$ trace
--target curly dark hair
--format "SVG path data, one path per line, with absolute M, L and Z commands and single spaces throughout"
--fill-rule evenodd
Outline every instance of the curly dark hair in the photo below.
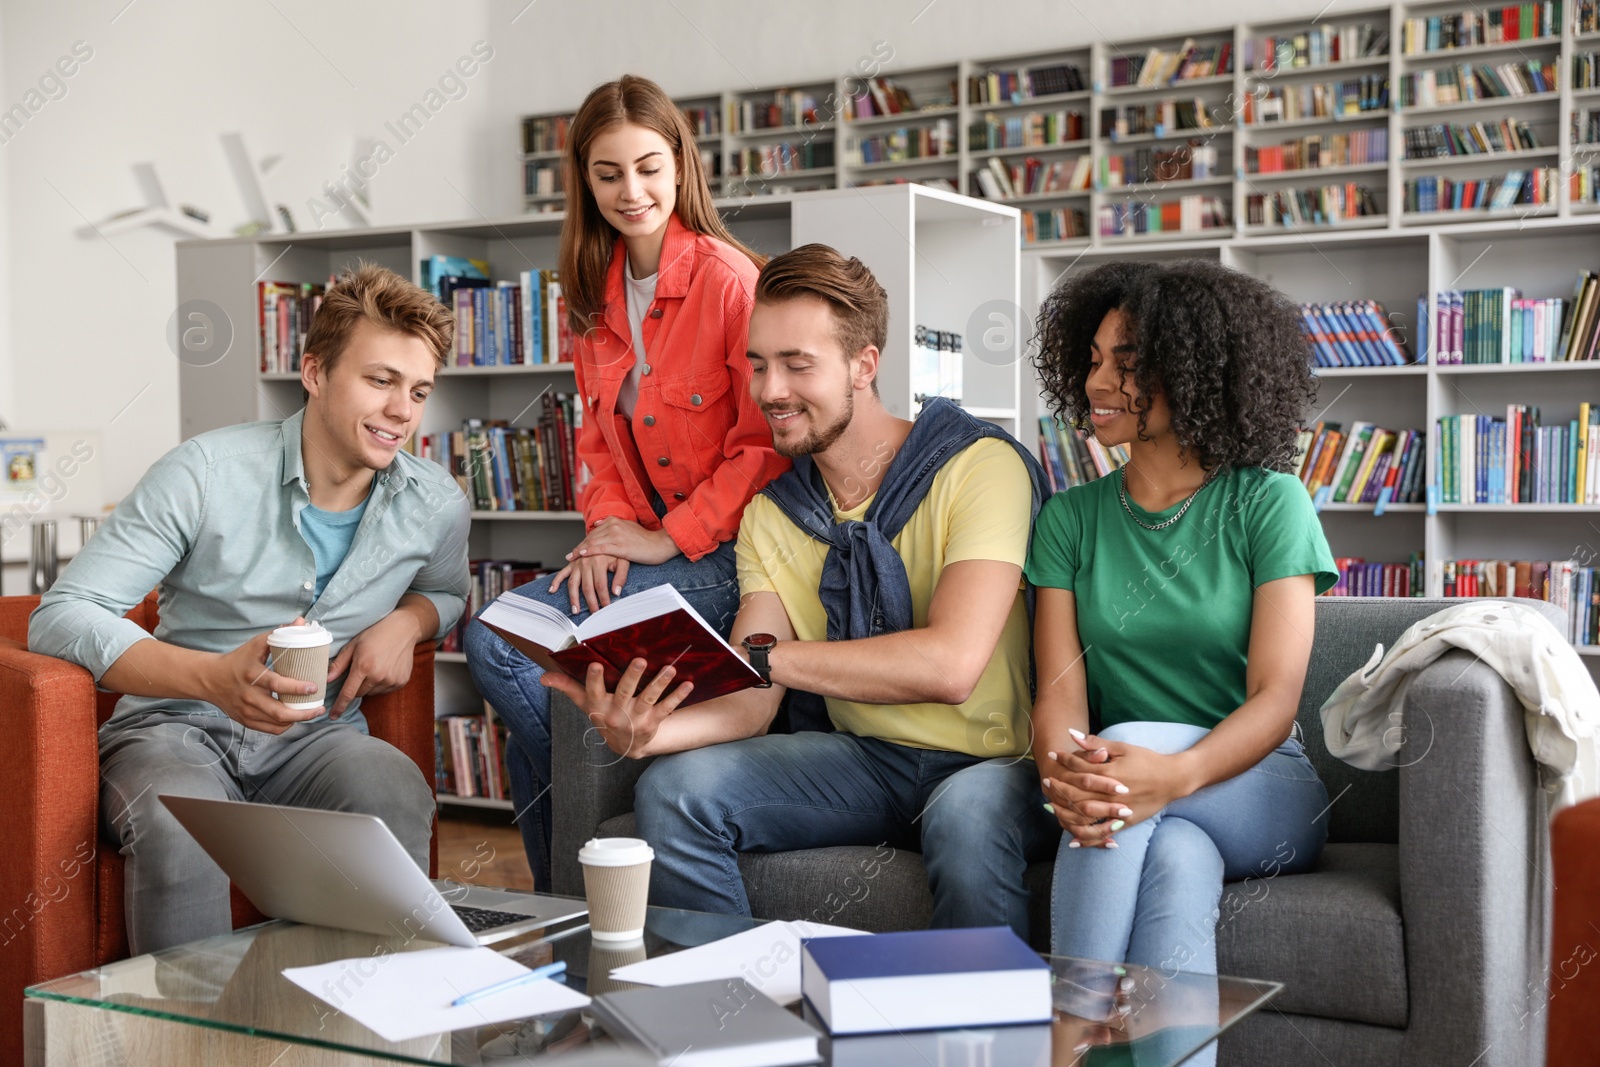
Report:
M 1258 279 L 1208 260 L 1186 259 L 1168 262 L 1113 262 L 1067 279 L 1045 300 L 1039 315 L 1034 360 L 1052 409 L 1080 429 L 1088 427 L 1089 401 L 1085 390 L 1091 363 L 1091 340 L 1110 310 L 1126 312 L 1127 340 L 1138 352 L 1130 376 L 1145 398 L 1164 395 L 1171 412 L 1171 428 L 1182 450 L 1205 466 L 1253 466 L 1283 471 L 1292 466 L 1297 433 L 1316 391 L 1309 346 L 1296 307 L 1284 294 Z M 1139 411 L 1139 437 L 1146 438 L 1148 410 Z

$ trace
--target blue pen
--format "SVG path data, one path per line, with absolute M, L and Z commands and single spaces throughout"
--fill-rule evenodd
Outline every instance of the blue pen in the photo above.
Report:
M 458 1007 L 490 995 L 496 994 L 534 980 L 553 977 L 565 971 L 567 965 L 565 961 L 558 961 L 534 969 L 526 973 L 462 995 L 451 1002 L 450 1007 Z

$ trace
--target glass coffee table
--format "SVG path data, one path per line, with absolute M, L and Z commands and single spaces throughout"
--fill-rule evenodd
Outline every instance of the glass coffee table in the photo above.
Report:
M 282 977 L 282 969 L 438 946 L 434 943 L 377 936 L 283 922 L 268 923 L 36 985 L 26 990 L 27 1067 L 95 1067 L 134 1064 L 254 1064 L 265 1067 L 393 1062 L 446 1065 L 512 1065 L 553 1056 L 552 1064 L 647 1063 L 615 1044 L 586 1009 L 467 1029 L 399 1043 L 387 1041 Z M 888 1065 L 1117 1064 L 1162 1067 L 1177 1064 L 1281 990 L 1275 982 L 1201 975 L 1046 956 L 1053 973 L 1055 1020 L 1035 1026 L 823 1039 L 824 1063 Z M 556 925 L 494 947 L 530 967 L 558 960 L 566 962 L 565 983 L 591 995 L 633 986 L 609 978 L 612 968 L 726 937 L 762 924 L 759 920 L 650 908 L 643 946 L 617 947 L 593 940 L 583 920 Z

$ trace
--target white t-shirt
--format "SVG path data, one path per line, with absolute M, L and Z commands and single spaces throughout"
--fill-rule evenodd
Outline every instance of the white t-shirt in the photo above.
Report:
M 642 321 L 654 298 L 658 273 L 654 273 L 643 279 L 636 279 L 632 276 L 631 263 L 626 263 L 624 276 L 627 314 L 631 330 L 631 340 L 636 360 L 619 390 L 617 410 L 631 420 L 637 400 L 639 383 L 646 357 L 642 336 Z

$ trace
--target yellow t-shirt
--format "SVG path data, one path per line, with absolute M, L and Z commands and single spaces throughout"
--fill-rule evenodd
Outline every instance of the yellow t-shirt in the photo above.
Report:
M 1022 461 L 1008 442 L 985 437 L 947 462 L 935 477 L 926 496 L 891 544 L 905 563 L 913 604 L 913 628 L 927 627 L 929 607 L 939 575 L 947 564 L 975 559 L 1021 564 L 1026 560 L 1032 485 Z M 1017 594 L 997 647 L 969 700 L 960 706 L 931 703 L 880 706 L 826 697 L 829 716 L 838 730 L 910 746 L 994 757 L 1021 755 L 1029 752 L 1029 627 L 1020 578 Z M 799 640 L 826 641 L 826 615 L 817 591 L 828 547 L 794 525 L 770 498 L 758 493 L 743 513 L 737 547 L 737 566 L 741 595 L 770 590 L 779 595 Z M 849 512 L 834 511 L 835 521 L 862 520 L 871 498 Z

